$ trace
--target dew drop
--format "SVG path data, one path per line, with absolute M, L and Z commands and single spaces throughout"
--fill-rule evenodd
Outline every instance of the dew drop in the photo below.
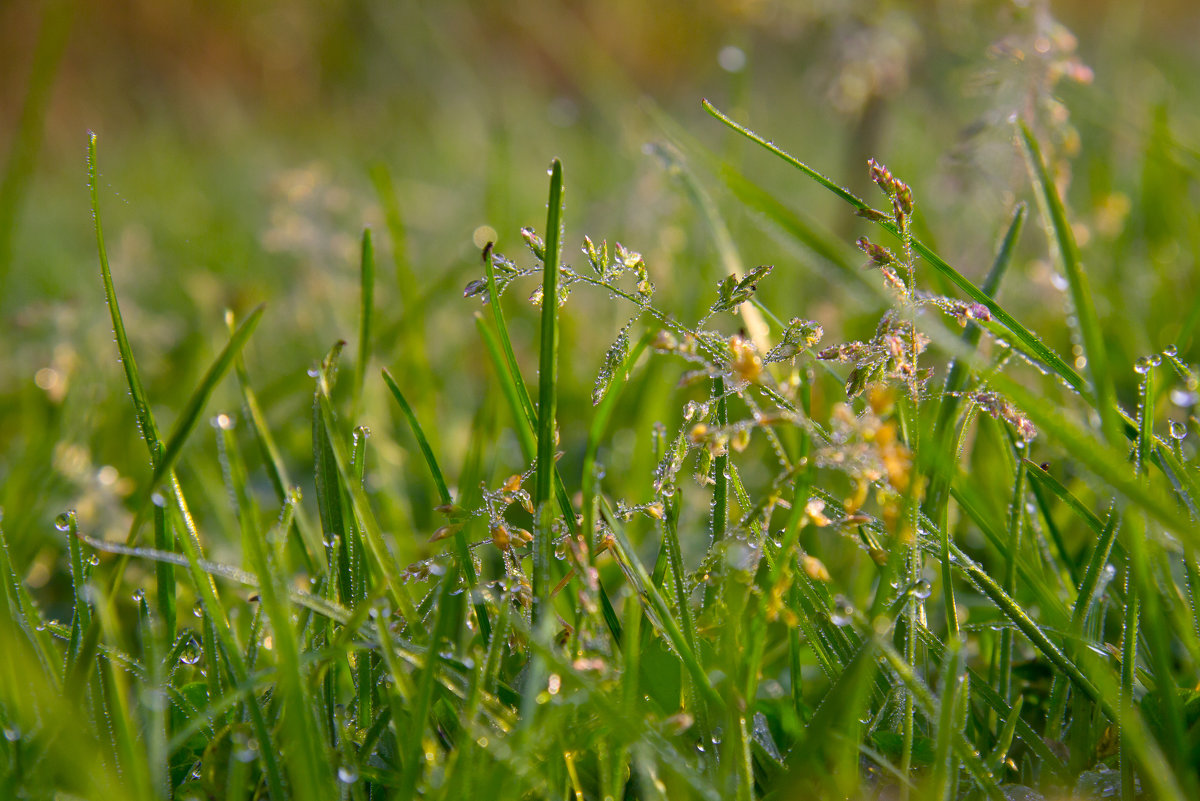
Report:
M 194 637 L 191 637 L 181 650 L 179 656 L 179 662 L 186 665 L 195 665 L 201 660 L 201 651 Z
M 353 784 L 358 780 L 359 776 L 358 772 L 353 767 L 347 766 L 340 766 L 337 772 L 338 780 L 345 784 Z
M 1182 408 L 1187 408 L 1196 405 L 1200 400 L 1200 394 L 1193 391 L 1177 388 L 1170 390 L 1169 396 L 1172 403 L 1176 406 Z
M 93 567 L 100 565 L 100 558 L 98 554 L 94 553 L 89 557 L 88 562 Z
M 153 505 L 159 508 L 164 508 L 166 505 L 166 499 L 161 493 L 155 492 L 151 494 L 151 501 Z
M 76 513 L 72 510 L 57 515 L 54 521 L 55 528 L 60 531 L 67 531 L 70 529 L 71 523 Z
M 1144 356 L 1138 358 L 1134 363 L 1133 368 L 1135 372 L 1141 375 L 1146 375 L 1154 365 L 1149 357 Z
M 843 627 L 848 625 L 853 621 L 854 609 L 847 599 L 842 596 L 838 596 L 835 600 L 834 607 L 830 613 L 830 621 L 836 626 Z
M 1187 435 L 1187 428 L 1185 424 L 1179 421 L 1171 420 L 1169 423 L 1169 432 L 1171 437 L 1176 440 L 1183 440 Z
M 913 584 L 910 591 L 913 597 L 924 600 L 930 597 L 932 593 L 932 586 L 930 582 L 924 579 L 921 579 Z
M 1171 344 L 1164 349 L 1163 354 L 1168 357 L 1173 357 L 1177 356 L 1178 350 L 1176 344 Z

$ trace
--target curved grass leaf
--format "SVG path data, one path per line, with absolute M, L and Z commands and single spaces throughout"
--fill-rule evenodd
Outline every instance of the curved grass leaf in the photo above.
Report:
M 1058 376 L 1077 392 L 1089 397 L 1089 402 L 1095 402 L 1081 376 L 1058 355 L 991 298 L 977 287 L 921 241 L 913 238 L 912 247 L 919 256 L 962 291 L 970 299 L 986 307 L 997 322 L 1024 346 L 1024 350 Z M 763 147 L 815 181 L 861 212 L 874 212 L 865 202 L 770 142 L 735 122 L 706 100 L 703 105 L 709 113 L 734 130 Z M 894 235 L 901 235 L 894 223 L 887 218 L 877 219 L 877 213 L 871 216 L 882 227 Z
M 1100 414 L 1103 430 L 1110 444 L 1119 445 L 1122 439 L 1122 427 L 1116 411 L 1116 398 L 1112 378 L 1109 372 L 1107 351 L 1086 274 L 1083 270 L 1078 248 L 1056 187 L 1049 175 L 1038 144 L 1028 126 L 1022 121 L 1019 125 L 1020 137 L 1043 213 L 1061 258 L 1084 348 L 1096 406 Z

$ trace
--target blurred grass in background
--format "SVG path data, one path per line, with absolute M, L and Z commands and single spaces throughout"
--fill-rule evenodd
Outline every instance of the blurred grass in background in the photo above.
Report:
M 54 516 L 73 506 L 84 531 L 127 531 L 125 501 L 147 474 L 103 304 L 84 178 L 85 131 L 99 134 L 106 225 L 117 286 L 151 401 L 167 426 L 223 342 L 222 312 L 269 306 L 247 355 L 268 420 L 298 475 L 311 475 L 308 371 L 338 338 L 355 340 L 360 228 L 372 226 L 379 253 L 377 364 L 392 369 L 433 431 L 444 462 L 458 464 L 488 376 L 461 287 L 478 273 L 479 247 L 494 236 L 503 251 L 517 253 L 520 225 L 541 225 L 547 163 L 559 156 L 568 170 L 566 259 L 575 260 L 582 233 L 613 237 L 644 253 L 661 295 L 677 301 L 681 316 L 703 307 L 722 266 L 706 212 L 691 201 L 685 178 L 644 146 L 692 136 L 802 210 L 852 264 L 858 224 L 834 201 L 744 146 L 700 109 L 705 96 L 862 195 L 868 186 L 866 158 L 877 156 L 918 190 L 921 220 L 937 220 L 937 250 L 977 282 L 993 257 L 989 246 L 1029 181 L 1008 120 L 1017 112 L 1033 123 L 1070 205 L 1116 365 L 1174 342 L 1194 362 L 1200 225 L 1193 205 L 1156 201 L 1196 196 L 1200 12 L 1189 2 L 712 2 L 605 2 L 87 3 L 66 1 L 0 4 L 0 302 L 5 347 L 0 366 L 0 503 L 15 562 L 51 611 L 66 616 L 70 584 Z M 821 321 L 830 341 L 862 337 L 874 326 L 880 301 L 821 256 L 778 236 L 684 155 L 728 223 L 744 264 L 776 264 L 772 290 L 794 300 L 787 312 Z M 596 367 L 624 317 L 602 298 L 579 298 L 563 318 L 563 442 L 580 442 Z M 1004 299 L 1061 354 L 1073 349 L 1044 241 L 1028 236 Z M 432 523 L 432 492 L 411 455 L 382 437 L 374 488 L 405 486 L 407 497 L 377 492 L 380 505 L 400 504 L 418 529 Z M 234 532 L 210 439 L 201 436 L 181 469 L 214 490 L 197 513 Z M 680 410 L 664 402 L 628 417 L 630 429 L 615 432 L 613 464 L 657 415 L 676 420 Z M 536 354 L 536 309 L 510 308 L 518 353 Z M 393 430 L 383 386 L 369 381 L 362 421 Z M 235 387 L 226 384 L 209 409 L 239 409 Z M 1133 401 L 1133 374 L 1117 368 L 1123 403 Z M 636 496 L 640 474 L 624 487 L 609 469 L 614 494 Z M 389 230 L 386 203 L 398 211 Z

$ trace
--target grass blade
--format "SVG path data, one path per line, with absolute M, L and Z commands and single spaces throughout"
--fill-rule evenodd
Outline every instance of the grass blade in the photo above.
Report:
M 1079 252 L 1060 197 L 1049 175 L 1038 144 L 1027 125 L 1022 121 L 1019 125 L 1020 137 L 1044 217 L 1055 241 L 1070 291 L 1072 304 L 1079 327 L 1096 406 L 1099 412 L 1104 433 L 1110 444 L 1119 445 L 1123 440 L 1121 422 L 1117 413 L 1115 392 L 1109 371 L 1107 352 L 1099 319 L 1097 315 L 1086 275 L 1083 271 Z
M 449 637 L 462 613 L 462 609 L 458 601 L 463 596 L 455 594 L 458 583 L 457 565 L 453 563 L 443 579 L 432 633 L 418 681 L 415 702 L 412 712 L 411 724 L 403 741 L 404 752 L 402 781 L 396 798 L 404 800 L 416 797 L 416 789 L 422 775 L 425 763 L 423 743 L 435 681 L 438 671 L 441 643 Z
M 265 307 L 260 305 L 240 324 L 192 393 L 174 424 L 163 448 L 161 457 L 155 465 L 153 475 L 143 494 L 130 532 L 136 532 L 150 503 L 150 496 L 169 471 L 173 469 L 186 440 L 195 428 L 206 405 L 217 385 L 227 373 L 259 323 Z
M 914 238 L 912 244 L 914 252 L 974 301 L 986 307 L 999 325 L 1021 344 L 1027 353 L 1061 378 L 1073 389 L 1083 395 L 1088 396 L 1089 390 L 1081 376 L 1058 355 L 993 300 L 922 242 Z M 757 143 L 835 194 L 858 211 L 868 212 L 871 208 L 862 200 L 768 141 L 740 125 L 718 110 L 709 101 L 704 101 L 704 108 L 719 120 L 752 141 Z M 900 236 L 894 222 L 883 220 L 877 223 L 894 235 Z
M 432 476 L 443 505 L 450 505 L 453 501 L 441 470 L 420 424 L 416 416 L 393 377 L 385 368 L 382 373 L 385 383 L 400 407 L 424 457 Z M 460 563 L 466 575 L 469 588 L 475 588 L 478 583 L 478 575 L 469 548 L 466 531 L 460 527 L 453 532 Z M 477 603 L 475 609 L 480 618 L 480 625 L 485 634 L 491 629 L 484 603 Z
M 95 132 L 88 132 L 88 165 L 89 185 L 99 259 L 106 298 L 121 361 L 134 405 L 135 418 L 142 437 L 150 449 L 152 459 L 157 455 L 154 449 L 159 437 L 128 338 L 115 292 L 104 239 L 99 203 L 99 187 L 96 138 Z M 157 461 L 153 466 L 157 469 Z
M 366 373 L 366 365 L 370 355 L 374 307 L 375 261 L 371 230 L 365 227 L 362 235 L 361 246 L 360 281 L 360 304 L 358 350 L 355 366 L 352 408 L 352 418 L 356 417 L 360 405 Z
M 533 566 L 534 626 L 551 619 L 550 609 L 553 580 L 551 576 L 553 549 L 552 510 L 550 504 L 554 488 L 555 465 L 559 330 L 558 317 L 558 278 L 561 249 L 561 222 L 563 210 L 563 178 L 561 161 L 554 159 L 551 169 L 543 271 L 539 364 L 539 396 L 537 412 L 537 459 L 534 504 L 538 519 L 538 528 L 535 536 Z

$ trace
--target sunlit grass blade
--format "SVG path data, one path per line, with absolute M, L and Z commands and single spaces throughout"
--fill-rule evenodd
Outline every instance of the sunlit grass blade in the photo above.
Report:
M 97 159 L 97 138 L 94 132 L 88 132 L 88 163 L 89 185 L 99 259 L 106 298 L 121 361 L 134 405 L 135 418 L 141 434 L 154 457 L 154 446 L 160 439 L 149 405 L 127 335 L 122 315 L 118 303 L 110 269 L 101 220 L 99 200 L 99 179 Z
M 1028 353 L 1065 381 L 1074 390 L 1086 396 L 1090 393 L 1082 377 L 1059 356 L 990 297 L 919 240 L 913 238 L 912 246 L 915 253 L 961 290 L 972 300 L 986 307 L 997 322 L 1022 344 Z M 704 100 L 704 106 L 709 113 L 736 131 L 765 148 L 839 197 L 858 211 L 869 211 L 869 206 L 862 200 L 768 141 L 740 125 L 715 108 L 710 102 Z M 877 224 L 895 235 L 899 234 L 894 222 L 884 219 Z
M 201 564 L 203 560 L 195 523 L 174 473 L 170 473 L 168 477 L 185 534 L 178 541 L 183 550 L 190 576 L 203 612 L 202 621 L 210 689 L 220 689 L 221 664 L 226 664 L 235 684 L 241 685 L 247 682 L 248 672 L 244 656 L 231 631 L 229 617 L 209 573 Z M 258 751 L 270 791 L 282 797 L 284 784 L 275 741 L 259 703 L 252 701 L 245 706 L 260 747 Z M 219 646 L 220 656 L 216 653 Z
M 1121 422 L 1117 413 L 1115 391 L 1109 371 L 1107 350 L 1087 277 L 1083 270 L 1078 248 L 1055 184 L 1050 178 L 1039 146 L 1028 126 L 1023 121 L 1019 125 L 1019 134 L 1047 226 L 1057 247 L 1071 296 L 1071 302 L 1084 348 L 1087 368 L 1105 436 L 1111 445 L 1118 445 L 1123 439 Z
M 1046 436 L 1053 439 L 1076 460 L 1128 499 L 1142 508 L 1153 518 L 1193 546 L 1200 544 L 1200 536 L 1189 516 L 1171 497 L 1171 490 L 1163 486 L 1161 478 L 1156 480 L 1152 473 L 1145 482 L 1135 478 L 1126 461 L 1124 453 L 1100 442 L 1077 424 L 1069 420 L 1063 412 L 1049 404 L 1019 383 L 1003 374 L 992 376 L 993 385 L 1015 403 Z
M 228 342 L 208 369 L 179 414 L 165 443 L 160 460 L 154 466 L 154 472 L 142 495 L 131 531 L 136 532 L 150 503 L 150 496 L 169 471 L 173 469 L 187 439 L 194 430 L 215 388 L 227 373 L 259 323 L 265 307 L 260 305 L 239 325 Z

